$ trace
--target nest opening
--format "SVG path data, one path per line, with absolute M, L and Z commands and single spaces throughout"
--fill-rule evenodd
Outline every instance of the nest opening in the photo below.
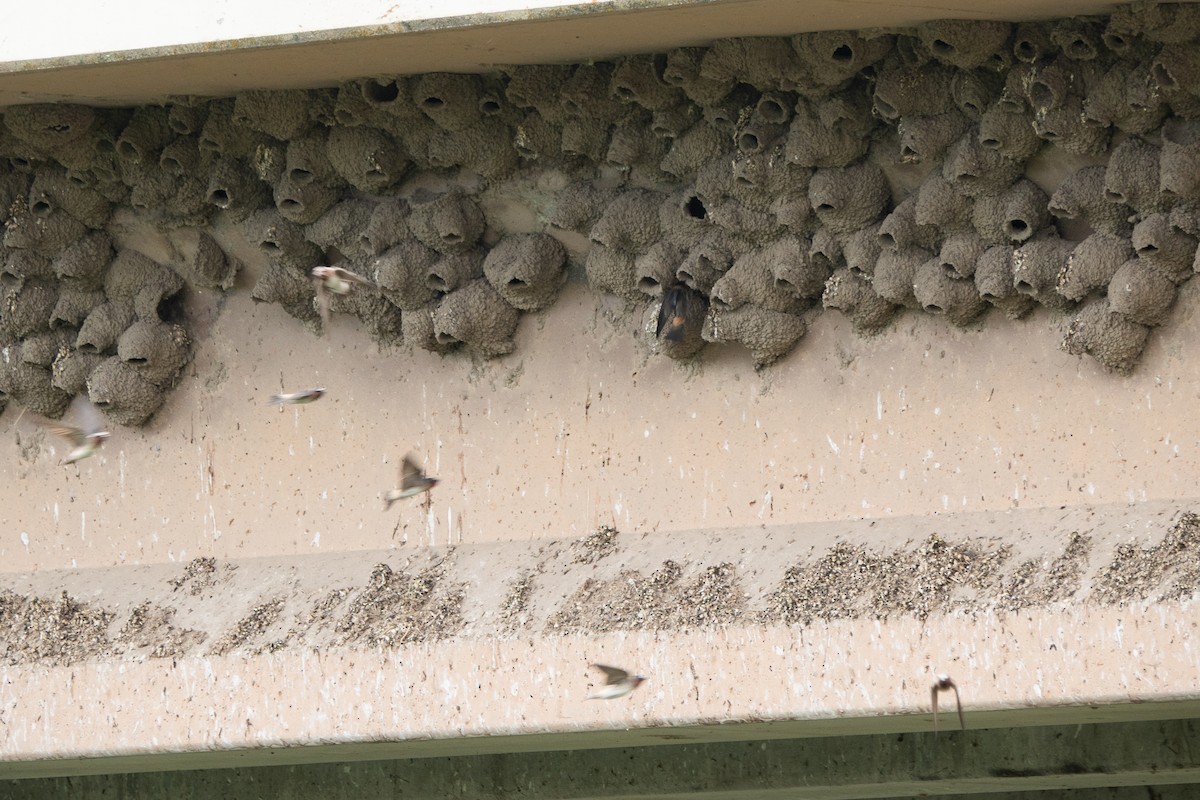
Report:
M 156 307 L 156 316 L 165 323 L 181 323 L 185 318 L 185 289 L 163 298 Z
M 954 45 L 940 38 L 934 40 L 930 46 L 933 53 L 940 56 L 947 56 L 952 55 L 958 50 Z
M 398 99 L 400 95 L 400 89 L 395 81 L 381 82 L 377 80 L 369 80 L 363 84 L 362 92 L 365 99 L 377 103 L 389 103 Z

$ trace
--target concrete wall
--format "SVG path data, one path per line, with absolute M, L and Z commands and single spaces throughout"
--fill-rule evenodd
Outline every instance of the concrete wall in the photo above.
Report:
M 1194 227 L 1186 168 L 1194 104 L 1168 38 L 1195 20 L 1125 14 L 1082 26 L 929 28 L 847 45 L 876 59 L 829 79 L 805 52 L 828 38 L 717 43 L 700 54 L 701 80 L 661 84 L 650 58 L 576 71 L 577 107 L 528 100 L 530 71 L 507 70 L 467 88 L 498 101 L 488 120 L 455 121 L 455 83 L 418 78 L 356 82 L 331 90 L 188 100 L 124 112 L 64 106 L 6 112 L 5 361 L 0 520 L 5 654 L 0 775 L 23 776 L 340 758 L 386 758 L 654 742 L 671 725 L 707 741 L 929 730 L 930 683 L 945 671 L 963 688 L 969 728 L 1170 719 L 1191 713 L 1200 691 L 1190 618 L 1196 590 L 1197 368 L 1186 355 L 1195 336 Z M 551 261 L 545 307 L 520 312 L 497 293 L 509 284 L 460 255 L 428 198 L 466 197 L 489 259 L 527 233 L 551 234 L 569 260 Z M 73 465 L 35 417 L 67 413 L 71 379 L 119 423 L 99 455 Z M 379 186 L 331 164 L 337 137 L 370 129 L 412 161 Z M 337 257 L 385 287 L 337 301 L 329 326 L 320 324 L 307 269 Z M 712 310 L 686 321 L 683 345 L 654 336 L 661 295 L 682 265 Z M 592 661 L 615 661 L 650 674 L 651 684 L 619 703 L 586 703 Z M 486 300 L 465 302 L 462 288 L 412 303 L 409 268 L 463 269 Z M 441 483 L 427 496 L 382 508 L 407 451 Z M 86 321 L 101 303 L 170 337 L 84 337 Z M 1002 37 L 971 63 L 946 65 L 921 49 L 989 34 Z M 1159 82 L 1146 109 L 1101 86 L 1142 67 Z M 716 149 L 689 163 L 684 131 L 639 141 L 624 137 L 681 118 Z M 958 194 L 920 229 L 904 212 L 939 180 Z M 1025 105 L 993 147 L 982 148 L 979 132 L 1010 102 Z M 311 406 L 266 406 L 270 394 L 315 386 L 329 393 Z M 1001 281 L 952 249 L 966 241 L 1000 256 Z M 364 221 L 392 207 L 406 222 L 388 239 Z M 1076 105 L 1092 116 L 1087 131 L 1046 127 Z M 1146 50 L 1121 56 L 1104 32 L 1146 37 Z M 1096 44 L 1097 59 L 1065 59 L 1076 34 Z M 850 126 L 846 156 L 812 153 Z M 719 251 L 730 256 L 722 277 L 693 274 Z M 1019 59 L 1021 41 L 1048 48 L 1031 71 Z M 727 109 L 719 103 L 737 81 L 758 87 Z M 77 143 L 111 140 L 114 149 L 83 160 Z M 937 75 L 957 94 L 933 93 L 918 75 Z M 530 148 L 537 116 L 556 137 Z M 809 72 L 781 74 L 771 53 Z M 789 117 L 772 127 L 764 96 Z M 224 133 L 209 126 L 224 113 L 239 122 Z M 58 299 L 86 294 L 70 318 Z M 607 96 L 627 78 L 631 103 Z M 705 102 L 706 79 L 726 93 Z

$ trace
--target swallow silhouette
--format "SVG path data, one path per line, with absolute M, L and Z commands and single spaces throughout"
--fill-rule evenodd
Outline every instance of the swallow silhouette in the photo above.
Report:
M 708 300 L 703 294 L 682 283 L 676 283 L 665 292 L 659 312 L 656 330 L 656 337 L 669 341 L 682 341 L 689 323 L 697 323 L 704 318 L 708 307 Z
M 647 679 L 639 675 L 630 675 L 628 671 L 620 668 L 597 663 L 590 665 L 606 674 L 605 685 L 593 694 L 589 695 L 587 699 L 615 699 L 629 694 Z
M 953 690 L 961 729 L 965 731 L 965 722 L 957 685 L 948 675 L 940 674 L 932 685 L 931 692 L 934 732 L 936 737 L 938 730 L 938 696 L 940 692 Z
M 331 298 L 333 294 L 346 295 L 350 293 L 356 285 L 371 287 L 376 286 L 373 282 L 362 276 L 340 267 L 328 266 L 317 266 L 310 271 L 315 285 L 318 308 L 322 322 L 322 332 L 328 332 L 330 320 L 330 310 Z
M 86 399 L 75 402 L 77 416 L 81 426 L 76 427 L 59 422 L 38 421 L 39 425 L 68 442 L 72 448 L 64 460 L 59 464 L 68 465 L 89 457 L 97 453 L 102 444 L 111 434 L 103 429 L 103 424 L 99 410 Z
M 402 462 L 400 470 L 400 484 L 399 488 L 390 489 L 384 494 L 385 510 L 389 509 L 395 501 L 413 496 L 429 490 L 439 482 L 437 478 L 429 477 L 418 467 L 410 454 L 405 456 Z
M 295 392 L 272 395 L 267 405 L 294 404 L 306 404 L 311 403 L 319 399 L 326 393 L 326 389 L 322 388 L 311 388 Z

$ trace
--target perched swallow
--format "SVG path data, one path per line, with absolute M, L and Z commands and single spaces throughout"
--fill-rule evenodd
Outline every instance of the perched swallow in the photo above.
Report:
M 937 679 L 931 688 L 931 695 L 934 731 L 936 737 L 938 730 L 938 696 L 941 691 L 953 690 L 956 702 L 961 729 L 965 730 L 965 724 L 962 707 L 957 686 L 953 680 L 947 675 L 937 675 Z
M 385 510 L 389 509 L 394 502 L 400 499 L 408 498 L 429 490 L 438 483 L 438 479 L 426 476 L 412 459 L 411 455 L 406 455 L 402 462 L 400 472 L 400 487 L 388 490 L 384 495 L 385 505 Z
M 278 394 L 272 396 L 269 401 L 268 405 L 293 404 L 306 404 L 311 403 L 319 399 L 326 393 L 326 389 L 322 388 L 311 388 L 292 393 Z
M 80 427 L 75 427 L 61 423 L 46 421 L 38 421 L 41 426 L 70 443 L 72 449 L 61 464 L 68 465 L 94 455 L 100 448 L 104 440 L 111 434 L 103 429 L 103 425 L 99 411 L 87 399 L 76 403 L 76 414 L 80 422 Z
M 615 699 L 629 694 L 647 679 L 639 675 L 631 675 L 624 669 L 596 663 L 591 666 L 601 670 L 606 676 L 605 685 L 596 692 L 590 695 L 586 699 Z
M 374 287 L 374 283 L 366 278 L 343 268 L 331 266 L 319 266 L 312 269 L 311 273 L 316 289 L 316 293 L 323 330 L 328 330 L 330 318 L 331 294 L 348 295 L 356 285 Z
M 707 312 L 708 300 L 704 295 L 682 283 L 676 283 L 665 292 L 659 312 L 655 336 L 670 341 L 682 341 L 685 332 L 685 328 L 689 321 L 702 319 Z

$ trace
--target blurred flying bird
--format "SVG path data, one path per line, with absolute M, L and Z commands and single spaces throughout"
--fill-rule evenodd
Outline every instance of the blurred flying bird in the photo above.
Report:
M 704 295 L 682 283 L 676 283 L 665 292 L 659 312 L 656 330 L 656 337 L 677 342 L 683 339 L 687 325 L 691 323 L 698 324 L 707 313 L 708 301 Z
M 400 472 L 400 488 L 389 489 L 384 495 L 385 505 L 385 510 L 389 509 L 394 502 L 400 499 L 408 498 L 429 490 L 438 483 L 438 479 L 426 476 L 409 454 L 405 456 L 402 462 Z
M 328 266 L 319 266 L 312 269 L 311 273 L 316 289 L 316 294 L 322 325 L 323 332 L 328 332 L 329 327 L 331 294 L 348 295 L 356 285 L 374 287 L 375 283 L 362 276 L 340 267 Z
M 938 696 L 939 692 L 953 690 L 956 702 L 957 710 L 961 728 L 965 731 L 965 724 L 962 707 L 957 686 L 953 680 L 947 675 L 937 675 L 937 679 L 931 688 L 931 695 L 934 731 L 936 737 L 938 730 Z
M 104 425 L 99 410 L 86 399 L 78 399 L 73 403 L 80 426 L 74 427 L 61 422 L 39 421 L 40 425 L 52 433 L 62 438 L 70 444 L 72 448 L 66 458 L 60 463 L 64 465 L 71 464 L 94 455 L 100 448 L 104 440 L 111 434 L 103 429 Z
M 629 694 L 647 679 L 639 675 L 630 675 L 626 670 L 611 666 L 596 663 L 591 666 L 602 671 L 606 675 L 605 685 L 596 692 L 590 695 L 586 699 L 615 699 Z
M 326 393 L 326 389 L 322 388 L 309 388 L 297 392 L 272 395 L 269 401 L 268 405 L 293 404 L 306 404 L 311 403 L 319 399 Z

